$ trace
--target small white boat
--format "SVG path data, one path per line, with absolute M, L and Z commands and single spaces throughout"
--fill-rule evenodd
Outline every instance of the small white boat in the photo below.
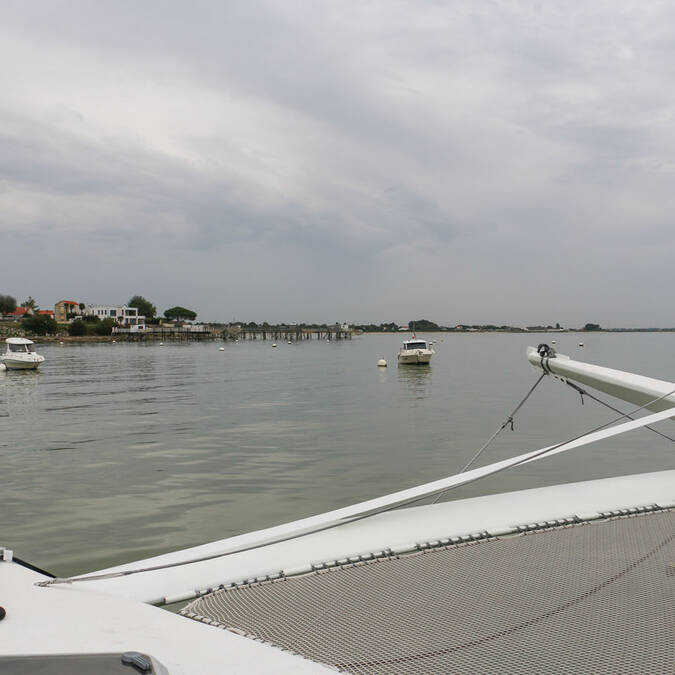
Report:
M 0 362 L 4 365 L 7 370 L 18 370 L 37 369 L 40 363 L 44 362 L 45 358 L 35 352 L 33 341 L 25 338 L 13 337 L 6 339 L 6 352 L 0 356 Z
M 428 342 L 414 337 L 404 342 L 398 354 L 398 360 L 399 364 L 429 364 L 431 357 L 435 352 Z

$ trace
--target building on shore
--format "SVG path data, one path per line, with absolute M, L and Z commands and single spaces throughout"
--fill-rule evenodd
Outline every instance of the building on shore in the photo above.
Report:
M 81 303 L 69 300 L 61 300 L 55 304 L 54 315 L 55 320 L 59 323 L 64 323 L 69 322 L 83 314 L 83 311 L 80 307 Z
M 12 321 L 17 321 L 25 317 L 30 316 L 35 316 L 35 311 L 30 307 L 22 307 L 20 306 L 15 308 L 14 312 L 4 313 L 4 319 Z
M 146 328 L 144 315 L 139 315 L 137 308 L 125 305 L 119 306 L 110 306 L 88 305 L 85 311 L 86 316 L 95 316 L 102 320 L 109 318 L 113 319 L 121 326 L 125 328 L 130 328 L 135 331 L 142 331 Z

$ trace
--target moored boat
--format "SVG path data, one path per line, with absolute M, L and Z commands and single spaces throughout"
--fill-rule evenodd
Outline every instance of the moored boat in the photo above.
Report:
M 7 370 L 18 370 L 37 369 L 40 364 L 45 360 L 43 356 L 36 353 L 33 341 L 26 338 L 14 337 L 10 337 L 5 340 L 7 346 L 5 353 L 0 356 L 0 362 L 4 365 Z
M 431 357 L 435 352 L 431 346 L 426 340 L 418 339 L 414 337 L 404 342 L 398 354 L 398 360 L 399 364 L 429 364 Z

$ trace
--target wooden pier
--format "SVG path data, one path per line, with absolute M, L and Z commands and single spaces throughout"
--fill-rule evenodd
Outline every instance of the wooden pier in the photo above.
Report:
M 317 339 L 322 340 L 343 340 L 352 338 L 353 330 L 339 325 L 308 328 L 299 326 L 280 326 L 250 327 L 238 325 L 212 325 L 182 327 L 163 325 L 156 326 L 152 325 L 141 331 L 120 328 L 115 329 L 111 337 L 116 340 L 137 342 L 146 341 L 167 341 L 262 340 L 284 341 L 289 342 Z
M 337 340 L 352 339 L 353 329 L 335 325 L 310 328 L 295 326 L 275 326 L 251 328 L 244 326 L 228 326 L 223 332 L 225 339 L 235 340 L 239 339 L 246 340 L 264 340 L 285 341 L 289 342 L 315 339 L 324 340 Z
M 189 327 L 180 327 L 164 325 L 156 326 L 152 325 L 146 327 L 144 331 L 119 328 L 115 329 L 111 336 L 114 340 L 135 342 L 150 341 L 209 341 L 223 339 L 222 329 L 215 329 L 209 326 Z M 200 328 L 196 331 L 194 328 Z

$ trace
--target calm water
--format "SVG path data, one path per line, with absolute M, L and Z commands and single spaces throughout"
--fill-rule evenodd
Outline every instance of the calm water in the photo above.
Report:
M 456 472 L 499 425 L 536 379 L 524 356 L 526 345 L 556 337 L 558 350 L 580 359 L 675 381 L 675 333 L 584 335 L 585 348 L 578 348 L 579 335 L 435 335 L 437 353 L 430 367 L 397 367 L 395 357 L 402 336 L 373 334 L 342 343 L 314 341 L 272 348 L 270 342 L 230 343 L 220 352 L 221 343 L 149 345 L 129 344 L 44 345 L 38 349 L 47 359 L 40 373 L 0 373 L 0 452 L 3 512 L 0 528 L 0 543 L 13 547 L 18 556 L 57 574 L 73 574 L 211 540 L 327 510 Z M 522 467 L 453 492 L 454 498 L 617 474 L 675 468 L 675 445 L 645 430 Z M 582 408 L 577 394 L 555 381 L 544 381 L 517 418 L 515 432 L 505 431 L 480 460 L 485 463 L 564 439 L 609 419 L 613 415 L 589 400 Z M 387 370 L 375 367 L 380 356 L 390 361 Z M 662 430 L 675 432 L 667 422 Z

